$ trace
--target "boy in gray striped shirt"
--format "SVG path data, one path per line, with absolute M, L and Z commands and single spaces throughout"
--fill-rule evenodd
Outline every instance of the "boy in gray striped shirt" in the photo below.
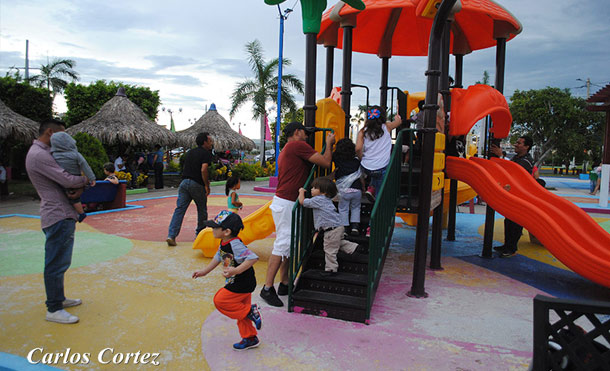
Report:
M 337 195 L 337 188 L 334 182 L 328 178 L 321 177 L 313 180 L 311 190 L 312 198 L 305 198 L 305 189 L 300 187 L 298 199 L 299 203 L 305 207 L 312 208 L 315 229 L 324 234 L 325 270 L 324 275 L 329 276 L 335 275 L 338 269 L 337 255 L 338 251 L 342 251 L 348 254 L 352 254 L 356 249 L 358 245 L 356 243 L 343 239 L 344 233 L 344 227 L 341 222 L 340 217 L 331 199 Z

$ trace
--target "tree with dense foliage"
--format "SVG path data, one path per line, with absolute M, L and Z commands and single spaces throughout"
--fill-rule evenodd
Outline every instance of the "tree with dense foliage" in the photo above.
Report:
M 588 156 L 600 158 L 604 119 L 600 113 L 586 111 L 586 103 L 583 98 L 573 97 L 568 89 L 563 89 L 548 87 L 544 89 L 523 91 L 517 90 L 512 94 L 510 108 L 513 118 L 512 139 L 525 134 L 533 137 L 534 145 L 541 149 L 534 154 L 537 166 L 547 157 L 552 154 L 553 161 L 568 166 L 574 157 L 578 163 L 587 160 L 593 160 Z
M 150 90 L 148 87 L 140 87 L 109 81 L 99 80 L 89 85 L 84 85 L 72 83 L 66 85 L 65 94 L 68 111 L 65 116 L 64 120 L 68 126 L 77 124 L 95 115 L 104 104 L 115 96 L 119 87 L 124 87 L 128 98 L 145 112 L 144 113 L 153 121 L 156 120 L 158 108 L 160 104 L 159 92 Z
M 70 59 L 56 59 L 46 64 L 41 66 L 39 75 L 35 75 L 29 78 L 29 82 L 35 86 L 41 88 L 46 88 L 54 100 L 57 93 L 62 93 L 68 84 L 67 78 L 73 82 L 79 80 L 79 74 L 74 69 L 76 62 Z
M 487 70 L 484 70 L 483 75 L 483 79 L 480 81 L 476 81 L 475 84 L 478 84 L 491 85 L 489 84 L 490 80 L 490 76 Z
M 277 104 L 278 77 L 276 72 L 279 65 L 279 58 L 275 58 L 270 61 L 264 61 L 262 46 L 258 40 L 247 43 L 245 47 L 251 69 L 255 77 L 243 81 L 237 84 L 231 96 L 232 102 L 229 114 L 232 119 L 235 114 L 247 101 L 253 103 L 252 117 L 256 120 L 260 120 L 261 124 L 261 163 L 264 167 L 264 151 L 266 106 L 267 102 L 271 101 Z M 282 74 L 281 111 L 284 112 L 296 111 L 296 103 L 292 93 L 293 90 L 303 95 L 303 83 L 293 74 Z M 289 59 L 283 58 L 283 66 L 290 66 L 291 62 Z
M 79 153 L 81 153 L 95 174 L 97 179 L 104 179 L 105 175 L 103 170 L 103 166 L 109 159 L 107 154 L 101 142 L 97 138 L 85 133 L 78 133 L 73 136 L 76 142 Z
M 46 90 L 34 87 L 19 81 L 17 75 L 7 73 L 6 77 L 0 77 L 0 99 L 13 111 L 34 121 L 39 122 L 52 118 L 52 99 Z

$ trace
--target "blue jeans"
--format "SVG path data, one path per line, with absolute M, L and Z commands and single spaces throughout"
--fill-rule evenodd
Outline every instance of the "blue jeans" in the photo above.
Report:
M 380 190 L 383 180 L 387 167 L 386 165 L 385 167 L 375 170 L 370 170 L 363 167 L 360 168 L 363 170 L 364 174 L 370 178 L 370 186 L 372 186 L 375 190 L 375 195 L 376 193 L 377 195 Z
M 44 280 L 47 299 L 46 305 L 49 312 L 53 312 L 63 309 L 62 303 L 65 299 L 64 288 L 64 273 L 70 268 L 74 242 L 75 225 L 76 221 L 73 219 L 65 219 L 56 223 L 49 227 L 43 229 L 46 238 L 45 247 L 45 257 Z
M 347 227 L 352 223 L 360 223 L 361 203 L 362 194 L 359 190 L 358 192 L 343 193 L 339 193 L 339 199 L 338 210 L 340 217 L 342 225 Z
M 171 220 L 168 232 L 168 238 L 174 239 L 179 235 L 184 216 L 191 202 L 194 201 L 197 207 L 198 221 L 196 231 L 196 235 L 205 228 L 204 224 L 208 217 L 207 210 L 207 198 L 204 186 L 190 179 L 184 179 L 180 184 L 178 191 L 178 196 L 175 209 Z

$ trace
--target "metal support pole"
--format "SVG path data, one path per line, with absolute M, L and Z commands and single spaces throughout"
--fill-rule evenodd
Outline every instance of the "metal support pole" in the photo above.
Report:
M 335 46 L 326 46 L 326 65 L 325 88 L 325 98 L 330 96 L 333 85 L 333 81 L 334 59 L 334 52 Z
M 316 79 L 316 38 L 317 34 L 313 33 L 306 33 L 306 59 L 305 82 L 304 107 L 304 115 L 305 127 L 315 127 L 315 116 L 316 106 L 315 101 Z M 315 136 L 310 134 L 307 141 L 312 147 L 314 146 Z
M 448 77 L 450 53 L 451 20 L 446 20 L 442 38 L 441 65 L 441 72 L 439 88 L 443 98 L 444 106 L 447 113 L 450 109 L 450 104 L 449 81 Z M 444 196 L 444 186 L 441 190 L 441 202 L 434 210 L 433 217 L 431 247 L 430 264 L 430 269 L 437 270 L 442 270 L 441 261 L 442 227 Z M 447 115 L 445 113 L 445 134 L 447 131 L 447 123 L 446 119 Z
M 353 26 L 343 26 L 343 57 L 342 80 L 341 98 L 342 96 L 341 106 L 345 114 L 345 133 L 349 133 L 351 114 L 350 116 L 351 96 L 352 95 L 351 88 L 352 55 L 352 44 Z
M 505 63 L 506 42 L 506 38 L 497 38 L 496 59 L 496 65 L 495 88 L 503 94 L 504 81 Z M 492 249 L 495 218 L 495 211 L 487 204 L 486 211 L 485 227 L 484 238 L 484 242 L 482 254 L 481 256 L 485 258 L 492 258 Z M 487 152 L 489 152 L 489 148 L 486 146 Z M 487 136 L 491 139 L 491 135 Z
M 446 237 L 448 241 L 454 241 L 455 239 L 456 218 L 457 200 L 457 193 L 458 181 L 455 179 L 451 179 L 450 182 L 450 201 L 449 201 L 447 237 Z M 455 55 L 455 76 L 454 87 L 458 88 L 462 88 L 463 72 L 463 55 Z
M 380 96 L 380 107 L 386 108 L 386 112 L 388 112 L 387 99 L 387 95 L 389 75 L 389 57 L 381 57 L 382 64 L 381 73 Z
M 279 51 L 278 74 L 277 108 L 276 124 L 275 137 L 275 163 L 277 164 L 279 154 L 280 150 L 279 145 L 280 141 L 281 119 L 281 98 L 283 69 L 283 45 L 284 23 L 286 16 L 282 14 L 279 4 L 277 5 L 278 9 L 280 18 L 279 43 Z M 274 176 L 277 177 L 278 175 L 278 168 L 276 165 Z M 264 157 L 265 148 L 263 144 L 261 156 Z
M 440 43 L 446 20 L 457 0 L 443 0 L 434 20 L 430 37 L 428 63 L 428 68 L 426 72 L 427 80 L 426 96 L 424 108 L 424 122 L 422 160 L 422 166 L 419 183 L 420 196 L 416 234 L 412 286 L 407 295 L 415 297 L 428 297 L 424 289 L 428 233 L 429 227 L 429 216 L 431 200 L 432 173 L 435 139 L 435 118 L 438 107 L 437 100 L 440 71 Z
M 25 61 L 25 81 L 28 85 L 29 83 L 29 40 L 26 40 L 26 44 Z

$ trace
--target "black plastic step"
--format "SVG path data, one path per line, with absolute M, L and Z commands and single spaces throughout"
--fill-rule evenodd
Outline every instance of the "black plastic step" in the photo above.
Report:
M 357 251 L 351 254 L 349 254 L 339 251 L 337 254 L 337 259 L 340 267 L 343 262 L 349 262 L 363 264 L 368 264 L 369 260 L 368 254 L 364 254 Z M 312 252 L 311 258 L 316 259 L 320 259 L 324 260 L 325 254 L 322 249 L 317 249 Z
M 330 282 L 343 283 L 360 286 L 366 286 L 368 279 L 368 275 L 361 274 L 357 274 L 342 272 L 337 272 L 336 275 L 330 276 L 323 275 L 324 270 L 315 270 L 311 269 L 301 274 L 300 279 L 307 279 L 327 281 Z
M 341 260 L 339 257 L 339 272 L 343 272 L 357 274 L 368 274 L 368 264 L 356 262 Z M 325 270 L 325 260 L 323 254 L 322 255 L 312 256 L 308 259 L 304 268 L 306 270 L 314 269 L 321 270 Z
M 364 235 L 349 235 L 344 239 L 354 242 L 358 244 L 359 246 L 356 250 L 356 252 L 364 254 L 368 253 L 369 238 Z
M 367 280 L 368 274 L 356 274 L 343 272 L 339 272 L 332 276 L 326 276 L 322 274 L 323 270 L 317 269 L 312 269 L 303 273 L 299 278 L 297 286 L 297 290 L 305 290 L 351 296 L 360 297 L 366 297 L 367 289 Z
M 337 306 L 344 308 L 361 309 L 366 309 L 366 297 L 358 297 L 322 292 L 307 290 L 300 290 L 293 293 L 292 297 L 296 305 L 297 301 Z

